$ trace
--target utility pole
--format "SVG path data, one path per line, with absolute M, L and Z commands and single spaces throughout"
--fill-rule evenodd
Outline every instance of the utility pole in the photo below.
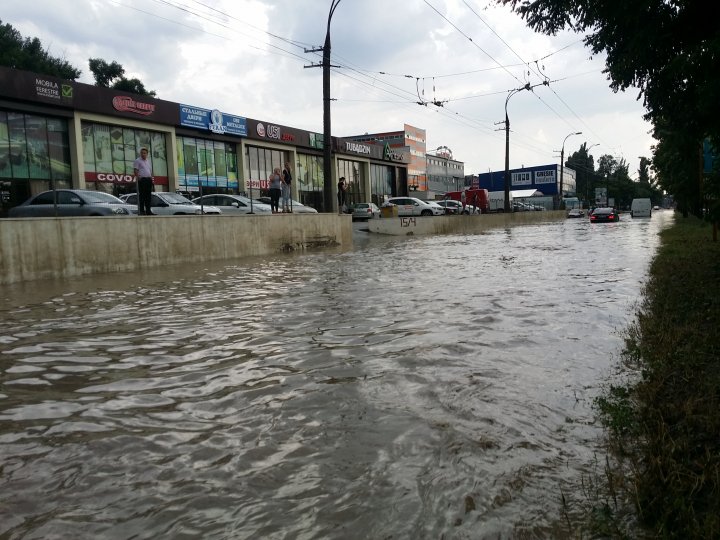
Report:
M 531 90 L 538 86 L 544 85 L 548 86 L 550 82 L 546 80 L 541 83 L 531 86 L 529 82 L 522 87 L 510 91 L 505 101 L 505 129 L 506 133 L 505 162 L 504 195 L 504 210 L 506 213 L 512 211 L 510 204 L 510 188 L 509 159 L 509 142 L 510 124 L 507 109 L 509 98 L 519 92 L 525 90 Z
M 328 16 L 326 34 L 323 48 L 305 49 L 305 52 L 319 52 L 321 49 L 323 53 L 323 59 L 322 64 L 313 64 L 309 66 L 304 66 L 305 68 L 322 66 L 323 70 L 323 170 L 324 175 L 323 192 L 323 210 L 331 213 L 333 205 L 332 146 L 331 134 L 330 85 L 330 68 L 340 66 L 331 66 L 331 52 L 330 29 L 331 20 L 335 10 L 341 0 L 331 0 L 331 6 Z
M 558 209 L 564 209 L 563 194 L 564 156 L 564 146 L 566 141 L 570 136 L 577 135 L 581 135 L 583 132 L 575 132 L 567 135 L 564 140 L 562 146 L 561 150 L 560 169 L 559 190 L 558 197 Z

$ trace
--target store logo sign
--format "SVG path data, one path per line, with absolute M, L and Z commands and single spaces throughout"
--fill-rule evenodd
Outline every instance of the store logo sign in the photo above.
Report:
M 393 161 L 403 161 L 404 157 L 404 154 L 396 151 L 391 148 L 387 142 L 384 148 L 384 155 L 386 159 Z
M 128 96 L 117 96 L 113 98 L 112 104 L 115 109 L 121 112 L 129 112 L 146 116 L 155 112 L 155 104 L 136 101 Z
M 210 116 L 211 120 L 209 124 L 209 130 L 214 133 L 223 134 L 227 131 L 223 123 L 223 114 L 218 110 L 216 109 L 212 111 Z

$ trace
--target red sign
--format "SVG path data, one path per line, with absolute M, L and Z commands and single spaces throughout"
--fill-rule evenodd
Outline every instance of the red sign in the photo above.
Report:
M 123 112 L 130 112 L 146 116 L 152 114 L 155 110 L 155 104 L 136 101 L 128 96 L 117 96 L 112 99 L 113 107 L 117 110 Z
M 119 184 L 124 184 L 135 183 L 135 177 L 130 174 L 102 173 L 89 172 L 85 172 L 85 182 L 95 182 Z M 167 176 L 153 176 L 155 185 L 169 185 L 169 181 Z

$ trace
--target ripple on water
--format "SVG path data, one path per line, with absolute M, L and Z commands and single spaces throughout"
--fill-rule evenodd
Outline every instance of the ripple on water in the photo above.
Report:
M 563 537 L 569 534 L 560 515 L 560 490 L 572 494 L 583 475 L 592 472 L 598 432 L 591 405 L 622 344 L 619 332 L 629 320 L 666 214 L 642 222 L 626 220 L 605 229 L 581 220 L 492 231 L 480 235 L 363 239 L 356 249 L 248 259 L 231 264 L 200 265 L 39 286 L 5 302 L 0 310 L 0 446 L 4 471 L 0 479 L 0 537 L 153 538 L 162 537 L 313 538 Z

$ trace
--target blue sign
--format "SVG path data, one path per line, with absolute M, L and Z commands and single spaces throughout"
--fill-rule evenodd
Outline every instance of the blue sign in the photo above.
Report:
M 216 109 L 211 110 L 185 105 L 180 105 L 180 124 L 183 126 L 207 130 L 216 133 L 243 136 L 247 136 L 247 129 L 246 118 L 223 113 Z

